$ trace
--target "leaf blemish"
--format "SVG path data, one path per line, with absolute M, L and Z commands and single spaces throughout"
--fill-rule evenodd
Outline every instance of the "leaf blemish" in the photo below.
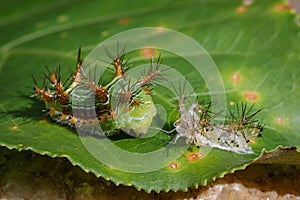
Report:
M 125 17 L 121 18 L 118 20 L 118 22 L 120 25 L 125 25 L 129 23 L 129 18 Z
M 243 13 L 247 11 L 249 6 L 253 4 L 254 2 L 254 0 L 243 0 L 242 3 L 242 5 L 237 8 L 236 11 L 238 13 Z
M 202 157 L 203 155 L 200 153 L 192 153 L 187 155 L 187 159 L 190 161 L 195 161 Z
M 105 30 L 101 32 L 101 36 L 105 37 L 109 35 L 109 31 Z
M 256 101 L 257 100 L 259 96 L 257 92 L 253 91 L 246 91 L 244 94 L 245 98 L 250 101 Z
M 61 15 L 57 17 L 57 21 L 58 23 L 62 23 L 68 21 L 69 17 L 66 15 Z
M 245 13 L 247 10 L 247 6 L 241 5 L 243 6 L 238 6 L 236 10 L 236 12 L 242 14 L 240 13 Z
M 144 58 L 153 58 L 151 57 L 155 56 L 155 49 L 152 47 L 144 47 L 141 49 L 141 53 Z
M 276 120 L 276 124 L 281 125 L 282 125 L 283 121 L 284 120 L 280 117 L 277 117 Z
M 12 129 L 10 130 L 17 131 L 19 130 L 19 127 L 16 125 L 10 128 Z
M 238 73 L 234 73 L 231 78 L 234 83 L 239 83 L 240 81 L 240 75 Z
M 291 10 L 292 9 L 291 5 L 283 3 L 279 4 L 278 3 L 275 7 L 275 10 L 278 11 L 284 11 Z
M 164 32 L 164 27 L 161 26 L 157 28 L 156 31 L 157 33 L 161 33 Z
M 178 163 L 176 162 L 174 162 L 169 165 L 170 169 L 174 170 L 174 171 L 178 169 Z

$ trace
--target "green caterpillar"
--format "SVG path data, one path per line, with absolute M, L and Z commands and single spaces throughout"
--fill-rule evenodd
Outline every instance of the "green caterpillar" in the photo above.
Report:
M 89 129 L 100 125 L 104 132 L 108 136 L 119 133 L 120 129 L 127 131 L 132 131 L 137 135 L 146 133 L 156 113 L 156 109 L 151 96 L 151 90 L 148 88 L 151 83 L 159 74 L 159 61 L 155 64 L 153 58 L 150 66 L 149 73 L 135 81 L 128 80 L 125 74 L 124 66 L 126 62 L 124 59 L 125 55 L 124 53 L 116 57 L 112 58 L 112 64 L 115 69 L 115 73 L 110 82 L 105 85 L 98 84 L 94 81 L 90 81 L 85 74 L 82 67 L 81 49 L 79 48 L 75 73 L 71 75 L 72 79 L 69 84 L 62 84 L 61 79 L 60 71 L 55 68 L 52 73 L 48 68 L 48 74 L 44 77 L 50 81 L 50 88 L 44 86 L 44 83 L 41 89 L 33 76 L 33 80 L 35 85 L 34 89 L 35 93 L 34 96 L 39 96 L 45 103 L 47 112 L 53 120 L 64 125 L 89 130 Z M 77 90 L 82 90 L 82 94 L 78 93 Z M 114 105 L 112 105 L 112 101 L 115 101 Z M 94 99 L 94 102 L 88 102 Z M 75 115 L 73 113 L 80 113 Z

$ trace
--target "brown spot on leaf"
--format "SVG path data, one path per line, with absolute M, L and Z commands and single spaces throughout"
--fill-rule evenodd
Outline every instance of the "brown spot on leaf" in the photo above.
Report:
M 239 13 L 245 13 L 247 11 L 248 7 L 243 5 L 238 7 L 237 6 L 236 12 Z
M 244 94 L 245 98 L 250 101 L 256 101 L 257 100 L 259 96 L 257 92 L 253 91 L 246 91 Z
M 240 81 L 240 75 L 236 73 L 234 73 L 231 78 L 234 83 L 239 83 Z
M 283 123 L 283 119 L 281 117 L 277 117 L 276 119 L 276 123 L 279 125 L 281 125 Z
M 124 18 L 120 18 L 118 21 L 119 24 L 121 25 L 125 25 L 129 23 L 129 18 L 125 17 Z
M 178 163 L 177 162 L 173 162 L 168 166 L 173 170 L 177 170 L 178 168 Z
M 15 131 L 19 130 L 19 128 L 16 124 L 15 126 L 13 126 L 12 125 L 11 130 Z
M 162 33 L 164 30 L 164 28 L 160 26 L 160 28 L 159 26 L 156 30 L 157 33 Z
M 151 57 L 155 56 L 155 49 L 152 47 L 145 47 L 141 49 L 142 56 L 145 58 L 153 58 Z
M 290 10 L 292 9 L 291 5 L 283 3 L 279 4 L 278 3 L 275 7 L 275 10 L 279 11 L 283 11 Z
M 191 153 L 187 155 L 187 159 L 190 161 L 195 161 L 202 157 L 202 154 L 200 153 Z

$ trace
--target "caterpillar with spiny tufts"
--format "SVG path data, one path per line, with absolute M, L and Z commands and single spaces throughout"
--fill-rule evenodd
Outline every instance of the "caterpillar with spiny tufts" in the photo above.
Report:
M 155 63 L 153 57 L 150 66 L 149 73 L 143 75 L 136 80 L 132 80 L 125 75 L 126 70 L 124 66 L 128 62 L 124 59 L 125 55 L 124 49 L 114 58 L 108 51 L 107 54 L 113 60 L 110 64 L 114 66 L 115 71 L 114 76 L 107 84 L 101 84 L 102 81 L 90 80 L 83 70 L 81 54 L 81 49 L 79 48 L 75 73 L 70 76 L 71 81 L 69 84 L 61 82 L 60 67 L 52 72 L 47 68 L 48 74 L 44 74 L 44 81 L 42 87 L 39 86 L 35 78 L 32 76 L 35 87 L 33 88 L 35 92 L 34 96 L 38 96 L 45 102 L 46 110 L 50 117 L 55 121 L 61 124 L 82 129 L 88 129 L 100 125 L 106 135 L 109 136 L 119 133 L 120 129 L 133 132 L 138 135 L 146 133 L 156 113 L 156 109 L 152 100 L 150 86 L 153 81 L 157 78 L 161 79 L 159 67 L 160 59 Z M 85 106 L 84 103 L 90 97 L 90 93 L 78 96 L 79 95 L 73 91 L 81 87 L 84 87 L 93 92 L 96 101 L 95 106 Z M 49 80 L 50 86 L 45 88 L 45 79 Z M 79 99 L 76 103 L 72 99 Z M 75 117 L 74 113 L 81 113 Z M 118 102 L 113 105 L 113 101 Z M 156 67 L 153 69 L 154 64 Z
M 185 143 L 199 146 L 197 147 L 205 146 L 233 152 L 241 154 L 253 154 L 253 151 L 249 144 L 253 143 L 253 139 L 261 135 L 264 126 L 260 120 L 255 120 L 254 118 L 261 110 L 259 110 L 252 112 L 254 105 L 253 103 L 248 109 L 248 103 L 236 104 L 237 115 L 233 111 L 229 111 L 231 119 L 225 124 L 212 123 L 212 120 L 218 117 L 220 113 L 213 113 L 210 109 L 212 104 L 208 103 L 204 104 L 194 103 L 187 105 L 188 96 L 181 94 L 178 97 L 178 106 L 179 118 L 174 122 L 174 126 L 177 133 L 175 139 L 176 142 L 180 137 L 185 138 Z
M 45 102 L 46 110 L 51 118 L 58 123 L 82 130 L 89 130 L 100 125 L 105 135 L 110 136 L 117 134 L 122 130 L 128 133 L 134 132 L 136 136 L 146 134 L 157 112 L 155 105 L 152 99 L 152 85 L 157 81 L 167 81 L 161 72 L 165 70 L 160 68 L 162 62 L 160 55 L 155 63 L 153 56 L 149 68 L 139 78 L 134 79 L 126 74 L 126 69 L 125 51 L 124 49 L 114 57 L 105 49 L 112 62 L 108 63 L 114 67 L 114 75 L 108 83 L 104 83 L 100 80 L 92 79 L 84 72 L 82 64 L 81 49 L 79 48 L 75 72 L 69 76 L 66 82 L 62 83 L 61 80 L 60 67 L 52 72 L 47 68 L 48 74 L 44 74 L 44 79 L 42 87 L 39 86 L 35 78 L 33 77 L 35 96 L 38 96 Z M 182 91 L 186 88 L 184 86 L 177 96 L 179 117 L 173 124 L 176 132 L 175 139 L 175 144 L 179 138 L 184 138 L 186 143 L 200 147 L 207 146 L 212 148 L 216 148 L 241 154 L 250 154 L 254 153 L 250 145 L 256 137 L 260 136 L 263 129 L 262 123 L 254 118 L 261 110 L 253 111 L 254 103 L 249 108 L 247 103 L 236 104 L 237 114 L 229 110 L 230 118 L 226 124 L 220 124 L 213 122 L 220 114 L 211 112 L 212 103 L 188 103 L 189 95 L 184 95 Z M 94 105 L 87 106 L 86 104 L 91 96 L 95 97 Z M 74 91 L 82 87 L 87 89 L 80 95 Z M 45 79 L 51 83 L 47 88 L 45 85 Z M 159 130 L 169 133 L 173 131 Z

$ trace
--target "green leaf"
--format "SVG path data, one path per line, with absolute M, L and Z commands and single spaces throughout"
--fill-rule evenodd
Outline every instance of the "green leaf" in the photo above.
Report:
M 300 68 L 298 66 L 300 58 L 299 33 L 299 27 L 296 23 L 295 16 L 290 10 L 281 9 L 282 1 L 257 1 L 249 6 L 243 6 L 241 0 L 226 2 L 221 0 L 155 1 L 131 1 L 130 5 L 124 1 L 63 1 L 28 1 L 14 5 L 12 1 L 2 2 L 1 17 L 0 88 L 0 145 L 21 150 L 29 150 L 54 157 L 66 157 L 75 165 L 117 184 L 132 185 L 145 191 L 178 190 L 186 191 L 190 187 L 197 187 L 233 171 L 244 168 L 259 158 L 263 151 L 271 151 L 280 146 L 295 146 L 299 149 L 300 134 L 298 127 L 300 108 L 298 101 Z M 191 160 L 199 150 L 192 147 L 171 164 L 159 170 L 142 173 L 131 173 L 117 170 L 100 162 L 85 147 L 83 142 L 94 145 L 102 152 L 102 140 L 94 137 L 87 137 L 82 141 L 75 131 L 54 122 L 43 112 L 44 104 L 29 96 L 33 94 L 32 87 L 34 86 L 31 75 L 37 78 L 42 84 L 42 75 L 45 71 L 44 66 L 62 66 L 62 73 L 65 78 L 69 75 L 69 67 L 75 65 L 77 49 L 82 46 L 84 58 L 98 43 L 115 34 L 129 29 L 148 26 L 156 27 L 163 26 L 186 34 L 200 43 L 212 57 L 221 73 L 226 89 L 228 107 L 238 102 L 255 102 L 255 107 L 263 109 L 261 116 L 266 125 L 261 137 L 257 138 L 252 145 L 255 154 L 238 154 L 217 149 L 212 149 L 207 156 Z M 116 138 L 112 141 L 116 146 L 132 152 L 149 152 L 164 145 L 170 139 L 164 132 L 150 138 Z M 173 56 L 166 56 L 165 63 L 173 67 L 190 79 L 192 85 L 196 86 L 202 101 L 210 98 L 203 80 L 194 79 L 186 62 Z M 169 110 L 169 124 L 176 119 L 176 112 Z M 160 91 L 161 96 L 167 96 L 167 92 Z M 199 152 L 205 152 L 205 148 L 201 148 Z M 139 62 L 132 59 L 134 64 Z

